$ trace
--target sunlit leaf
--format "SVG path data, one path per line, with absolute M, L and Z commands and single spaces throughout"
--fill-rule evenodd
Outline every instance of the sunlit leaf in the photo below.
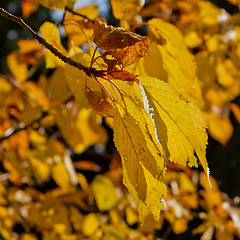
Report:
M 207 164 L 205 156 L 205 151 L 207 142 L 206 125 L 203 117 L 199 109 L 181 95 L 176 92 L 167 84 L 157 79 L 149 77 L 138 77 L 146 92 L 147 100 L 146 105 L 149 105 L 150 112 L 152 115 L 156 125 L 159 140 L 166 152 L 169 152 L 169 159 L 174 162 L 185 165 L 186 163 L 190 166 L 197 166 L 197 158 L 198 158 L 207 174 Z
M 22 10 L 23 18 L 27 18 L 34 12 L 38 9 L 38 3 L 37 5 L 38 1 L 36 0 L 30 0 L 32 1 L 26 0 L 21 0 L 21 6 Z
M 60 162 L 56 163 L 57 164 L 53 166 L 52 171 L 52 176 L 54 180 L 61 188 L 65 188 L 71 186 L 70 179 L 70 177 L 63 162 L 59 158 Z
M 14 77 L 21 82 L 25 81 L 27 79 L 28 75 L 28 70 L 27 65 L 23 62 L 21 60 L 20 54 L 16 51 L 10 54 L 9 54 L 7 58 L 8 66 Z
M 44 22 L 44 24 L 40 27 L 40 31 L 48 43 L 53 45 L 56 48 L 62 53 L 66 55 L 67 53 L 63 46 L 62 47 L 61 41 L 57 27 L 57 26 L 50 22 Z M 46 67 L 49 68 L 53 68 L 57 66 L 64 66 L 64 62 L 54 55 L 48 50 L 45 51 L 47 51 L 46 58 Z M 55 1 L 58 2 L 60 5 L 59 1 Z M 44 0 L 47 1 L 49 0 Z
M 61 105 L 61 106 L 51 109 L 51 113 L 55 118 L 57 124 L 63 136 L 70 146 L 77 152 L 81 152 L 85 149 L 85 145 L 83 143 L 83 139 L 81 134 L 76 128 L 76 123 L 73 118 L 71 113 L 68 108 L 64 105 Z
M 114 185 L 112 183 L 108 178 L 100 175 L 98 175 L 94 180 L 92 184 L 92 186 L 93 190 L 97 205 L 100 211 L 106 211 L 111 209 L 117 202 L 117 197 Z
M 162 199 L 166 194 L 166 187 L 163 181 L 165 168 L 164 163 L 164 159 L 160 151 L 151 140 L 146 127 L 142 113 L 133 102 L 129 101 L 127 112 L 122 111 L 119 109 L 115 114 L 113 124 L 114 128 L 114 141 L 122 159 L 123 169 L 123 182 L 130 192 L 134 200 L 136 201 L 141 220 L 142 221 L 145 215 L 150 212 L 152 213 L 156 221 L 159 221 L 160 213 L 163 207 Z
M 97 214 L 91 213 L 89 214 L 85 217 L 85 218 L 83 222 L 82 229 L 83 232 L 85 236 L 90 236 L 94 234 L 97 230 L 99 227 L 100 223 L 96 215 Z
M 151 45 L 149 50 L 144 58 L 140 60 L 139 64 L 137 66 L 137 73 L 141 75 L 145 75 L 154 77 L 158 78 L 167 82 L 172 86 L 179 92 L 185 96 L 187 96 L 195 101 L 197 104 L 202 105 L 201 93 L 199 84 L 197 84 L 196 75 L 196 65 L 193 60 L 193 56 L 189 53 L 184 42 L 183 37 L 177 28 L 170 24 L 165 22 L 160 19 L 151 19 L 148 23 L 150 31 L 149 37 L 153 43 Z
M 111 0 L 111 4 L 113 11 L 114 16 L 118 19 L 122 20 L 124 19 L 128 20 L 134 17 L 142 8 L 145 2 L 145 0 Z
M 38 0 L 39 3 L 48 8 L 59 8 L 63 10 L 65 6 L 65 0 Z
M 77 15 L 70 12 L 68 12 L 65 17 L 64 20 L 63 25 L 65 30 L 65 34 L 67 35 L 69 39 L 69 44 L 73 45 L 70 41 L 72 41 L 75 45 L 80 46 L 92 38 L 93 30 L 91 27 L 90 29 L 85 27 L 85 24 L 90 22 L 88 21 L 82 17 Z M 75 12 L 86 16 L 90 19 L 95 19 L 98 15 L 98 6 L 94 4 L 90 4 L 92 5 L 83 6 L 85 7 L 75 9 Z

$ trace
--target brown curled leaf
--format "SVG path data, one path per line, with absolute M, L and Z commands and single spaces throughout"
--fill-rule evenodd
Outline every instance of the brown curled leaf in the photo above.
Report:
M 119 70 L 117 69 L 113 71 L 108 74 L 109 75 L 108 78 L 111 79 L 111 78 L 114 79 L 123 80 L 121 81 L 139 82 L 137 78 L 137 77 L 130 73 L 126 71 L 122 70 Z
M 105 92 L 93 91 L 88 88 L 86 90 L 86 96 L 90 105 L 96 112 L 102 116 L 113 117 L 114 111 L 112 104 L 109 101 L 109 99 L 107 99 Z
M 121 27 L 115 27 L 107 25 L 99 20 L 95 20 L 93 31 L 94 31 L 94 37 L 93 41 L 100 49 L 106 50 L 105 54 L 112 55 L 117 61 L 119 65 L 120 63 L 124 67 L 130 65 L 135 62 L 139 61 L 146 53 L 150 45 L 150 41 L 147 37 L 143 37 L 139 35 L 129 31 Z

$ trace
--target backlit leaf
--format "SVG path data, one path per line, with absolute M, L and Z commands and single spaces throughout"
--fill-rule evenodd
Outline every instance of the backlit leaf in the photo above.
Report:
M 91 213 L 89 214 L 85 217 L 85 218 L 83 222 L 82 229 L 83 232 L 85 236 L 90 236 L 94 234 L 97 230 L 99 227 L 100 223 L 96 215 L 97 214 Z
M 66 55 L 67 53 L 63 46 L 62 47 L 61 41 L 58 30 L 56 25 L 50 22 L 44 22 L 40 28 L 40 31 L 48 43 L 52 45 L 56 48 L 62 53 Z M 64 62 L 54 55 L 48 50 L 45 51 L 47 51 L 46 58 L 46 67 L 49 68 L 53 68 L 59 65 L 60 66 L 64 66 L 65 64 Z
M 114 206 L 117 202 L 117 197 L 114 185 L 112 183 L 108 178 L 101 175 L 98 175 L 94 180 L 92 183 L 92 186 L 93 190 L 97 205 L 100 211 L 105 211 L 109 210 L 114 207 Z
M 58 185 L 59 187 L 64 188 L 71 186 L 70 177 L 63 162 L 62 162 L 59 158 L 60 162 L 53 166 L 52 171 L 52 176 L 54 180 Z
M 134 17 L 142 8 L 145 2 L 145 0 L 111 0 L 111 4 L 113 11 L 113 13 L 116 18 L 121 20 L 124 19 L 128 20 Z
M 28 69 L 26 64 L 21 61 L 21 57 L 19 53 L 16 51 L 8 55 L 7 60 L 8 66 L 13 75 L 18 81 L 22 82 L 26 80 L 28 76 Z
M 178 29 L 174 26 L 159 19 L 151 19 L 148 23 L 150 31 L 149 37 L 153 43 L 151 45 L 149 50 L 144 58 L 140 60 L 137 70 L 137 74 L 142 75 L 146 75 L 158 78 L 167 82 L 176 89 L 180 93 L 193 99 L 200 105 L 202 104 L 200 86 L 196 82 L 196 65 L 193 60 L 193 56 L 189 53 L 187 49 L 182 35 Z
M 93 33 L 93 29 L 91 28 L 89 29 L 85 27 L 85 24 L 87 20 L 82 17 L 77 15 L 70 12 L 67 12 L 67 13 L 64 19 L 63 25 L 65 30 L 65 34 L 68 36 L 69 40 L 69 45 L 71 44 L 72 46 L 71 40 L 75 45 L 80 46 L 86 42 L 90 39 Z M 83 15 L 88 16 L 89 19 L 95 19 L 98 15 L 98 6 L 94 4 L 90 4 L 92 5 L 83 6 L 85 7 L 75 9 L 75 12 Z
M 149 77 L 138 77 L 145 90 L 148 101 L 146 104 L 149 104 L 150 111 L 156 124 L 157 132 L 160 142 L 166 152 L 169 152 L 170 156 L 170 160 L 176 163 L 192 166 L 197 166 L 197 158 L 198 158 L 207 174 L 208 170 L 205 155 L 205 150 L 207 142 L 206 125 L 203 117 L 199 109 L 186 99 L 173 90 L 169 85 L 157 79 Z M 195 153 L 197 155 L 196 159 Z
M 63 10 L 64 10 L 65 4 L 65 0 L 38 0 L 39 2 L 39 3 L 48 8 L 59 8 Z
M 79 153 L 83 151 L 85 149 L 85 145 L 83 143 L 82 136 L 80 132 L 76 129 L 76 123 L 73 118 L 71 113 L 68 108 L 64 105 L 61 105 L 61 106 L 51 109 L 51 113 L 55 118 L 57 124 L 64 138 L 67 142 L 75 151 Z
M 21 6 L 23 18 L 27 18 L 34 12 L 38 9 L 38 1 L 36 0 L 28 1 L 30 0 L 21 0 Z
M 144 120 L 147 116 L 143 116 L 141 110 L 131 101 L 127 101 L 128 112 L 124 112 L 119 109 L 115 114 L 113 124 L 114 128 L 114 141 L 122 159 L 123 169 L 123 182 L 130 192 L 137 205 L 141 220 L 142 221 L 145 215 L 151 212 L 157 222 L 159 221 L 160 213 L 163 207 L 162 198 L 166 196 L 166 187 L 163 181 L 164 177 L 165 167 L 164 159 L 160 151 L 151 140 L 151 138 L 148 133 Z

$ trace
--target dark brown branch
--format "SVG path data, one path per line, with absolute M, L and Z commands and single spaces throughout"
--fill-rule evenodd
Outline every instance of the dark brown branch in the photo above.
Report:
M 74 11 L 71 9 L 67 7 L 65 7 L 65 10 L 72 13 L 73 14 L 84 18 L 93 23 L 94 23 L 94 20 L 90 19 L 86 16 Z
M 30 35 L 46 48 L 52 52 L 53 54 L 64 62 L 85 72 L 86 72 L 89 76 L 90 72 L 94 74 L 95 70 L 93 68 L 89 70 L 89 69 L 90 68 L 86 67 L 80 63 L 75 61 L 72 59 L 64 55 L 60 52 L 54 47 L 50 44 L 43 38 L 38 34 L 31 29 L 21 18 L 17 17 L 6 11 L 2 8 L 0 8 L 0 15 L 13 21 L 17 23 L 30 33 Z

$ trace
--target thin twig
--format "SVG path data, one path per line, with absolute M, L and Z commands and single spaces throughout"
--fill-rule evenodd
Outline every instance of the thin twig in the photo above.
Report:
M 66 6 L 65 9 L 66 11 L 70 12 L 75 15 L 82 17 L 86 19 L 92 23 L 94 23 L 94 20 L 90 19 L 85 15 L 79 13 L 75 11 L 74 11 Z
M 72 59 L 64 55 L 60 52 L 53 46 L 50 44 L 43 38 L 29 27 L 21 18 L 17 17 L 10 13 L 6 11 L 2 8 L 0 8 L 0 15 L 17 23 L 21 26 L 35 39 L 46 48 L 52 52 L 53 54 L 64 62 L 85 72 L 89 75 L 91 70 L 92 71 L 92 75 L 95 70 L 96 69 L 90 69 L 87 67 L 86 67 L 80 63 L 75 61 Z

